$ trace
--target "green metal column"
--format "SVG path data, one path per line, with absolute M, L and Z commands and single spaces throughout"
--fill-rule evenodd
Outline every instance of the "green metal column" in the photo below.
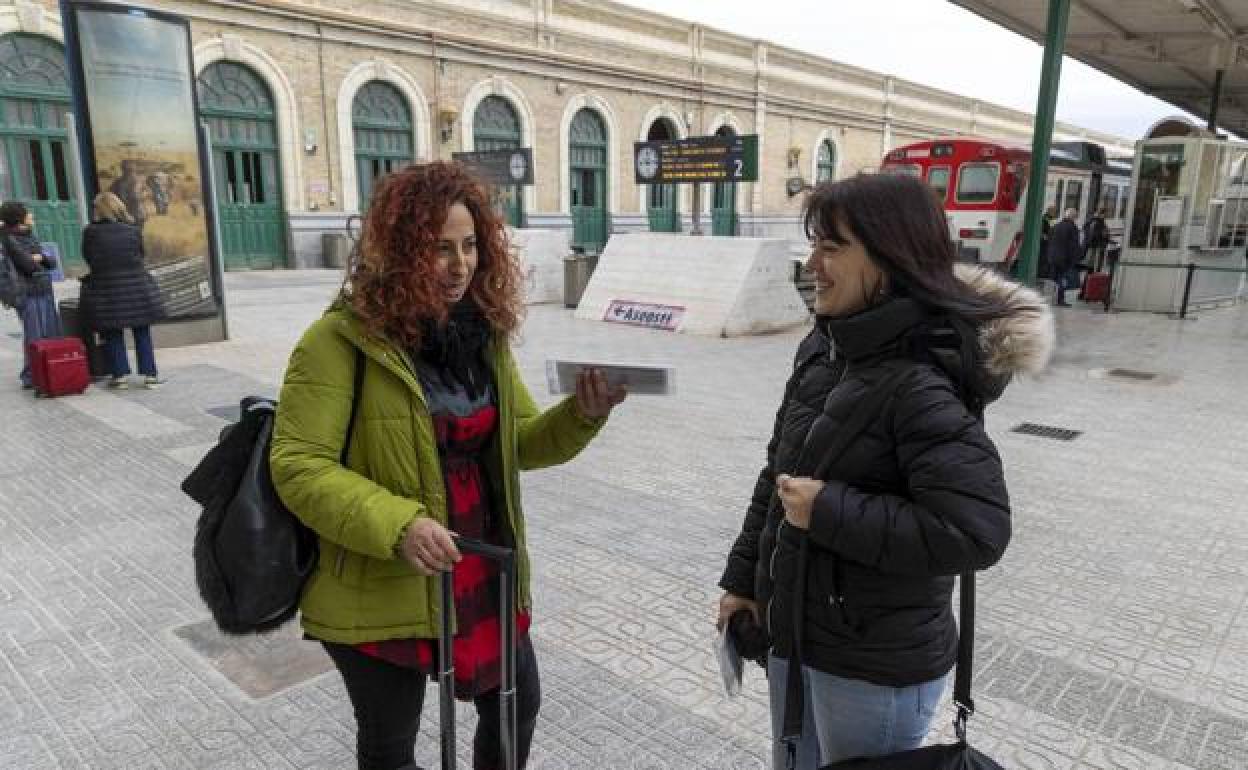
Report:
M 1018 275 L 1025 284 L 1034 285 L 1036 280 L 1045 190 L 1055 116 L 1055 107 L 1060 83 L 1061 67 L 1069 16 L 1070 0 L 1049 0 L 1046 40 L 1033 135 L 1031 165 L 1026 200 L 1023 247 Z

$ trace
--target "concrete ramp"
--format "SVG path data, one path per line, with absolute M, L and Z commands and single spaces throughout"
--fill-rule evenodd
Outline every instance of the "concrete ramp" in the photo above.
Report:
M 509 229 L 510 243 L 519 255 L 524 278 L 525 304 L 538 304 L 563 301 L 563 258 L 570 253 L 569 233 L 564 230 L 522 229 Z
M 729 237 L 694 237 L 679 234 L 635 233 L 612 235 L 576 311 L 576 318 L 629 324 L 710 336 L 737 336 L 775 332 L 805 323 L 809 314 L 793 282 L 788 240 Z

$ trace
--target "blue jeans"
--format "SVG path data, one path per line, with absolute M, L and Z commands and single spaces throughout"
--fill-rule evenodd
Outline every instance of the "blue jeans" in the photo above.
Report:
M 23 342 L 24 364 L 19 376 L 22 384 L 27 386 L 31 384 L 30 365 L 28 343 L 42 339 L 62 337 L 61 322 L 54 297 L 51 293 L 44 295 L 27 296 L 16 309 L 23 326 Z
M 940 704 L 949 674 L 922 684 L 899 688 L 839 677 L 803 667 L 805 702 L 802 735 L 798 748 L 797 770 L 813 770 L 829 763 L 860 757 L 875 757 L 917 748 L 921 745 Z M 767 662 L 773 739 L 773 766 L 778 770 L 786 768 L 786 748 L 781 740 L 788 661 L 772 655 Z
M 131 373 L 127 357 L 124 339 L 124 330 L 117 329 L 99 332 L 103 339 L 111 373 L 115 377 L 121 377 Z M 149 326 L 139 326 L 131 329 L 135 345 L 135 350 L 139 374 L 146 376 L 158 376 Z

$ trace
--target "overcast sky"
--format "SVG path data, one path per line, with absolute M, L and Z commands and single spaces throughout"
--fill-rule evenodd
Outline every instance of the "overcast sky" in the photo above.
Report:
M 622 0 L 626 3 L 754 38 L 771 41 L 861 67 L 1029 112 L 1035 111 L 1042 53 L 1041 46 L 943 0 Z M 1064 59 L 1057 120 L 1111 133 L 1136 140 L 1158 119 L 1181 111 L 1068 57 Z

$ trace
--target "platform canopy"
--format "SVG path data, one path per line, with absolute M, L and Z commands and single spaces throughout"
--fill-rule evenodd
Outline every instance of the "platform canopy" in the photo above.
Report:
M 1248 140 L 1248 0 L 1072 0 L 1064 53 L 1208 122 L 1215 92 L 1221 92 L 1216 113 L 1217 129 Z M 951 0 L 949 1 L 1043 45 L 1046 39 L 1047 2 L 1039 0 Z

